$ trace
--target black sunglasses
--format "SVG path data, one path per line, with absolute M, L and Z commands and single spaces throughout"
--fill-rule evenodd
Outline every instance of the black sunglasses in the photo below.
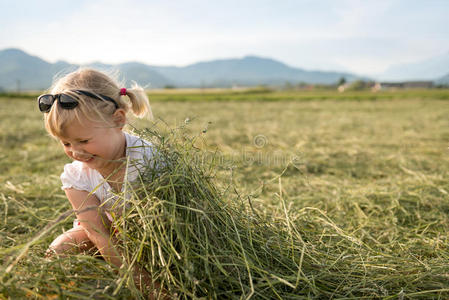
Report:
M 67 94 L 61 93 L 59 94 L 45 94 L 38 97 L 39 110 L 44 113 L 48 113 L 50 111 L 51 107 L 55 101 L 58 101 L 60 106 L 65 109 L 74 109 L 79 103 L 77 99 Z M 105 100 L 114 103 L 116 109 L 120 108 L 119 107 L 115 100 L 107 96 L 101 95 L 96 95 L 87 91 L 81 90 L 74 90 L 70 91 L 79 95 L 83 95 L 99 100 Z

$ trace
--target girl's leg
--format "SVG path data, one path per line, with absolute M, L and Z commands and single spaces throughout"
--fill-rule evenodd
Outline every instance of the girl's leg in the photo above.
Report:
M 89 239 L 85 230 L 81 227 L 75 227 L 58 236 L 50 245 L 48 251 L 47 249 L 46 256 L 48 257 L 55 253 L 59 255 L 62 255 L 68 252 L 76 252 L 87 251 L 95 247 L 93 243 Z

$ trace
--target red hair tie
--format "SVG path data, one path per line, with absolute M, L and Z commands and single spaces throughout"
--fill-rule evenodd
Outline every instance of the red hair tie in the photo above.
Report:
M 121 88 L 120 91 L 120 95 L 125 96 L 123 95 L 127 95 L 127 91 L 126 88 Z

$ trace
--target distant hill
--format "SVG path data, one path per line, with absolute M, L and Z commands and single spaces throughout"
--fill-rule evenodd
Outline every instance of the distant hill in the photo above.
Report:
M 31 56 L 20 50 L 16 49 L 7 49 L 0 52 L 0 87 L 6 90 L 11 89 L 17 89 L 17 87 L 28 90 L 33 89 L 41 89 L 48 86 L 51 82 L 53 75 L 58 71 L 56 70 L 65 67 L 60 64 L 51 64 L 35 56 Z
M 396 81 L 403 80 L 434 80 L 441 77 L 449 72 L 449 51 L 448 53 L 425 60 L 412 63 L 408 64 L 403 64 L 393 65 L 389 67 L 386 71 L 378 76 L 384 80 L 391 80 Z
M 287 82 L 294 83 L 304 82 L 309 83 L 331 84 L 337 82 L 341 77 L 345 77 L 347 81 L 353 81 L 359 77 L 349 73 L 331 72 L 307 71 L 297 68 L 290 67 L 282 63 L 272 59 L 253 56 L 247 56 L 241 59 L 226 59 L 203 62 L 196 63 L 185 67 L 152 67 L 157 71 L 177 84 L 183 86 L 221 86 L 244 85 L 248 86 L 264 84 L 267 85 L 281 85 Z
M 100 63 L 94 63 L 87 65 L 97 69 L 110 70 L 118 70 L 123 77 L 134 81 L 148 88 L 160 88 L 169 85 L 179 87 L 229 87 L 235 85 L 251 86 L 258 85 L 282 85 L 287 82 L 294 84 L 301 82 L 316 84 L 329 84 L 336 83 L 342 76 L 349 82 L 361 77 L 348 73 L 317 71 L 309 71 L 291 67 L 276 60 L 254 56 L 247 56 L 240 59 L 223 59 L 197 63 L 183 67 L 163 66 L 152 66 L 137 62 L 129 62 L 116 65 L 111 65 Z M 51 84 L 53 77 L 60 72 L 66 72 L 75 69 L 80 66 L 61 61 L 53 64 L 47 62 L 35 56 L 30 55 L 19 49 L 5 49 L 0 52 L 0 88 L 7 90 L 40 90 L 48 88 Z
M 444 76 L 434 81 L 436 82 L 433 82 L 437 85 L 442 85 L 449 86 L 449 73 Z
M 129 63 L 124 63 L 117 66 L 120 71 L 121 75 L 126 79 L 135 81 L 146 88 L 163 87 L 169 85 L 176 85 L 173 81 L 162 75 L 152 67 L 141 63 L 135 62 L 127 62 Z

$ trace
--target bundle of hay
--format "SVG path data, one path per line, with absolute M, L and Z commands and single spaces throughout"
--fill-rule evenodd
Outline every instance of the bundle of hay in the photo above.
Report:
M 212 179 L 192 142 L 181 143 L 148 129 L 139 133 L 145 139 L 151 141 L 156 148 L 155 166 L 151 164 L 141 174 L 138 185 L 134 183 L 125 213 L 116 219 L 115 226 L 122 234 L 124 253 L 130 253 L 130 262 L 137 262 L 151 273 L 155 281 L 161 284 L 169 291 L 188 298 L 206 296 L 216 298 L 227 298 L 256 295 L 263 298 L 271 298 L 275 295 L 295 295 L 302 248 L 301 241 L 288 234 L 279 224 L 269 223 L 252 211 L 242 202 L 235 201 L 218 190 Z
M 117 217 L 114 226 L 120 231 L 122 253 L 127 253 L 130 264 L 138 263 L 149 271 L 155 281 L 160 284 L 170 293 L 186 299 L 203 297 L 219 299 L 228 298 L 287 299 L 315 296 L 321 297 L 361 295 L 380 295 L 382 287 L 370 283 L 366 278 L 368 271 L 364 259 L 368 255 L 362 244 L 347 236 L 316 210 L 309 213 L 314 219 L 307 222 L 308 212 L 301 220 L 302 225 L 286 212 L 285 218 L 273 218 L 263 217 L 238 195 L 231 195 L 219 190 L 211 177 L 212 166 L 201 159 L 201 151 L 194 147 L 194 141 L 181 142 L 175 135 L 162 135 L 155 131 L 148 129 L 140 132 L 141 137 L 152 142 L 156 149 L 156 159 L 141 173 L 138 184 L 130 185 L 127 193 L 132 195 L 125 201 L 129 204 L 121 217 Z M 323 234 L 323 225 L 332 238 L 331 248 L 326 244 L 327 234 Z M 364 280 L 363 287 L 369 290 L 361 290 L 360 280 Z M 319 221 L 322 226 L 316 226 Z

